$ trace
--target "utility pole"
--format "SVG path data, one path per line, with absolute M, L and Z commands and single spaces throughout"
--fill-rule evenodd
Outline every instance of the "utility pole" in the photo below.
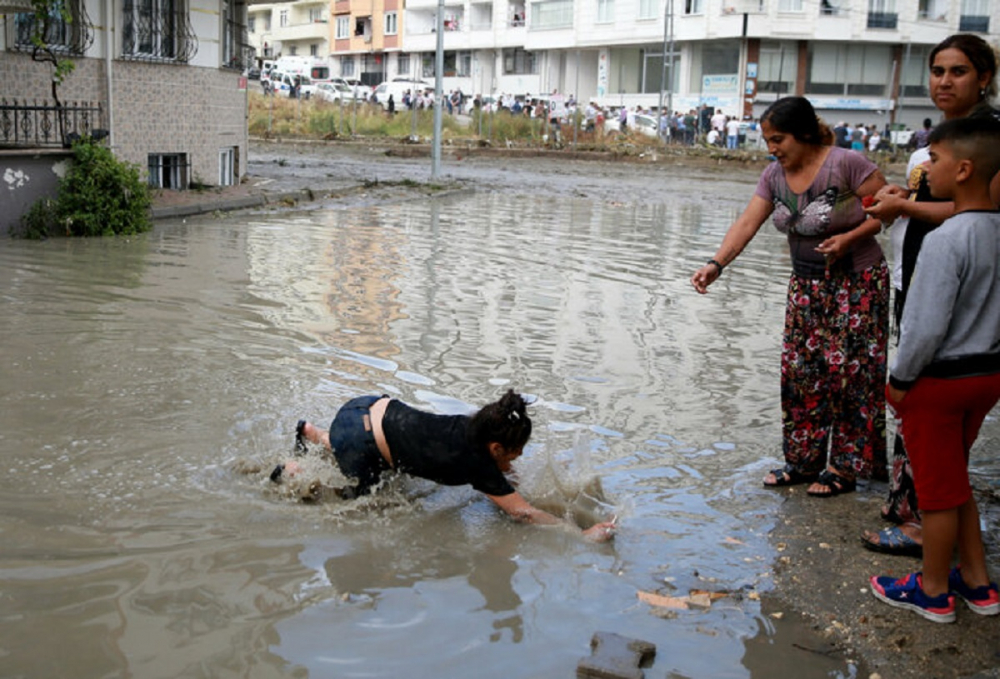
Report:
M 444 63 L 443 35 L 444 21 L 444 0 L 438 0 L 438 7 L 436 21 L 435 89 L 433 123 L 432 158 L 432 178 L 437 179 L 440 175 L 441 151 L 442 116 L 443 77 Z

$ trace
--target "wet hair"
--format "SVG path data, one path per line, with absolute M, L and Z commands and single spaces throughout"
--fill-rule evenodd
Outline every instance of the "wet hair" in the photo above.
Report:
M 943 122 L 934 129 L 929 136 L 929 144 L 947 144 L 956 158 L 960 160 L 970 160 L 973 165 L 973 172 L 978 179 L 987 183 L 1000 171 L 1000 121 L 990 116 L 980 116 L 955 119 Z
M 996 76 L 997 72 L 997 57 L 992 47 L 979 36 L 972 34 L 954 34 L 936 45 L 931 51 L 929 57 L 928 68 L 932 68 L 937 54 L 946 49 L 956 49 L 962 52 L 969 60 L 978 75 L 989 73 L 990 77 L 985 89 L 984 103 L 997 96 Z
M 834 136 L 831 130 L 817 115 L 811 103 L 805 97 L 793 97 L 780 98 L 769 106 L 760 119 L 761 123 L 767 123 L 776 130 L 791 135 L 799 142 L 818 146 L 833 145 Z
M 522 448 L 529 440 L 532 430 L 532 423 L 526 412 L 527 403 L 521 395 L 509 389 L 502 398 L 485 406 L 472 416 L 469 426 L 469 438 L 476 448 L 485 448 L 492 442 L 500 443 L 506 450 L 516 450 Z

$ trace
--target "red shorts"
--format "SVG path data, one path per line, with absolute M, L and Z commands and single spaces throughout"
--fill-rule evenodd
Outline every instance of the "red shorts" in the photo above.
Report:
M 902 421 L 901 432 L 911 465 L 920 510 L 937 511 L 959 507 L 971 498 L 971 487 L 968 472 L 969 452 L 979 432 L 983 420 L 1000 398 L 1000 374 L 950 379 L 923 377 L 916 382 L 901 403 L 887 400 Z

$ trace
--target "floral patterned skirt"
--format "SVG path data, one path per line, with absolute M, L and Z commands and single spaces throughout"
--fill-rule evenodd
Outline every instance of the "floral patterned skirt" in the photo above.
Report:
M 805 474 L 821 471 L 827 463 L 846 478 L 871 478 L 887 480 L 885 406 L 886 354 L 889 329 L 889 278 L 887 264 L 883 261 L 863 271 L 830 271 L 823 279 L 791 275 L 788 290 L 781 369 L 781 393 L 784 455 L 786 461 Z

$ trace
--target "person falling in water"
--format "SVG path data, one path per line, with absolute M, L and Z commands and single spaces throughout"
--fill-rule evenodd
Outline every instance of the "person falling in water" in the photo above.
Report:
M 296 426 L 296 448 L 304 452 L 307 442 L 321 446 L 332 454 L 341 472 L 356 483 L 340 493 L 348 497 L 368 494 L 380 480 L 383 472 L 393 470 L 446 485 L 471 485 L 517 521 L 543 525 L 566 524 L 564 520 L 531 505 L 511 484 L 504 474 L 511 471 L 512 462 L 522 454 L 532 430 L 524 399 L 511 389 L 501 399 L 485 406 L 473 415 L 440 415 L 418 410 L 387 396 L 363 396 L 352 399 L 340 408 L 327 432 L 302 419 Z M 608 541 L 615 533 L 615 521 L 597 523 L 581 532 L 593 541 Z M 270 479 L 276 482 L 299 471 L 299 465 L 293 460 L 275 467 Z

